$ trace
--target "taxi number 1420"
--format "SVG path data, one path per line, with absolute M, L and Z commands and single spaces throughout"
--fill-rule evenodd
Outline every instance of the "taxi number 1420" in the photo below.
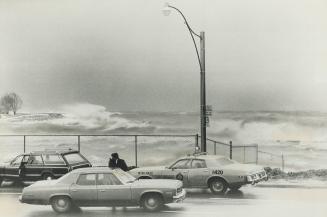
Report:
M 223 170 L 214 170 L 213 169 L 212 174 L 222 175 L 223 174 Z

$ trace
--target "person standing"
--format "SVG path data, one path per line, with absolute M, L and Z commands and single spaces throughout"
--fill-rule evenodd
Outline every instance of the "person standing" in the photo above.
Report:
M 119 168 L 123 170 L 124 171 L 128 171 L 128 167 L 125 161 L 125 160 L 119 158 L 119 157 L 118 153 L 112 153 L 109 162 L 108 166 L 111 168 Z

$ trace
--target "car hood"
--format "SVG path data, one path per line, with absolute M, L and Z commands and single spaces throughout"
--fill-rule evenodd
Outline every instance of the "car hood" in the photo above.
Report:
M 51 186 L 57 183 L 59 181 L 57 180 L 41 180 L 43 181 L 38 181 L 29 186 L 30 187 L 34 187 L 47 186 Z
M 141 180 L 136 180 L 136 181 L 132 183 L 131 187 L 140 187 L 157 188 L 178 188 L 182 187 L 182 182 L 178 180 L 157 179 L 156 179 L 139 179 Z
M 224 168 L 226 170 L 238 171 L 243 173 L 246 174 L 251 174 L 261 172 L 264 170 L 262 166 L 255 165 L 251 164 L 247 164 L 235 163 L 233 164 L 225 165 Z

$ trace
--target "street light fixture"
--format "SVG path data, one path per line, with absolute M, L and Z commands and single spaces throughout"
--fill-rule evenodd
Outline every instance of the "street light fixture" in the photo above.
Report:
M 206 152 L 206 127 L 208 122 L 208 118 L 206 114 L 207 107 L 206 104 L 206 98 L 205 77 L 205 33 L 201 30 L 200 35 L 196 33 L 195 33 L 189 25 L 183 13 L 177 8 L 166 3 L 163 8 L 162 11 L 165 16 L 167 16 L 171 13 L 171 9 L 175 10 L 182 16 L 191 36 L 196 51 L 198 62 L 199 62 L 200 72 L 200 117 L 201 139 L 201 150 L 202 152 Z M 200 40 L 200 55 L 199 53 L 197 45 L 195 41 L 194 36 L 198 37 Z

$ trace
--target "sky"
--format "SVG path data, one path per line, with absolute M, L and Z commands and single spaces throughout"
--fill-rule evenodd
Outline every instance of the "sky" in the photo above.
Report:
M 174 11 L 168 16 L 164 16 L 161 11 L 165 2 L 160 0 L 28 0 L 0 0 L 0 95 L 10 92 L 15 92 L 20 95 L 24 102 L 23 110 L 39 111 L 54 110 L 60 106 L 75 103 L 88 103 L 106 106 L 111 111 L 198 111 L 200 102 L 199 94 L 200 78 L 199 68 L 191 38 L 181 16 Z M 206 78 L 207 104 L 212 105 L 214 110 L 310 110 L 327 111 L 327 1 L 323 0 L 216 0 L 177 0 L 168 2 L 182 11 L 195 32 L 205 31 L 206 37 Z

